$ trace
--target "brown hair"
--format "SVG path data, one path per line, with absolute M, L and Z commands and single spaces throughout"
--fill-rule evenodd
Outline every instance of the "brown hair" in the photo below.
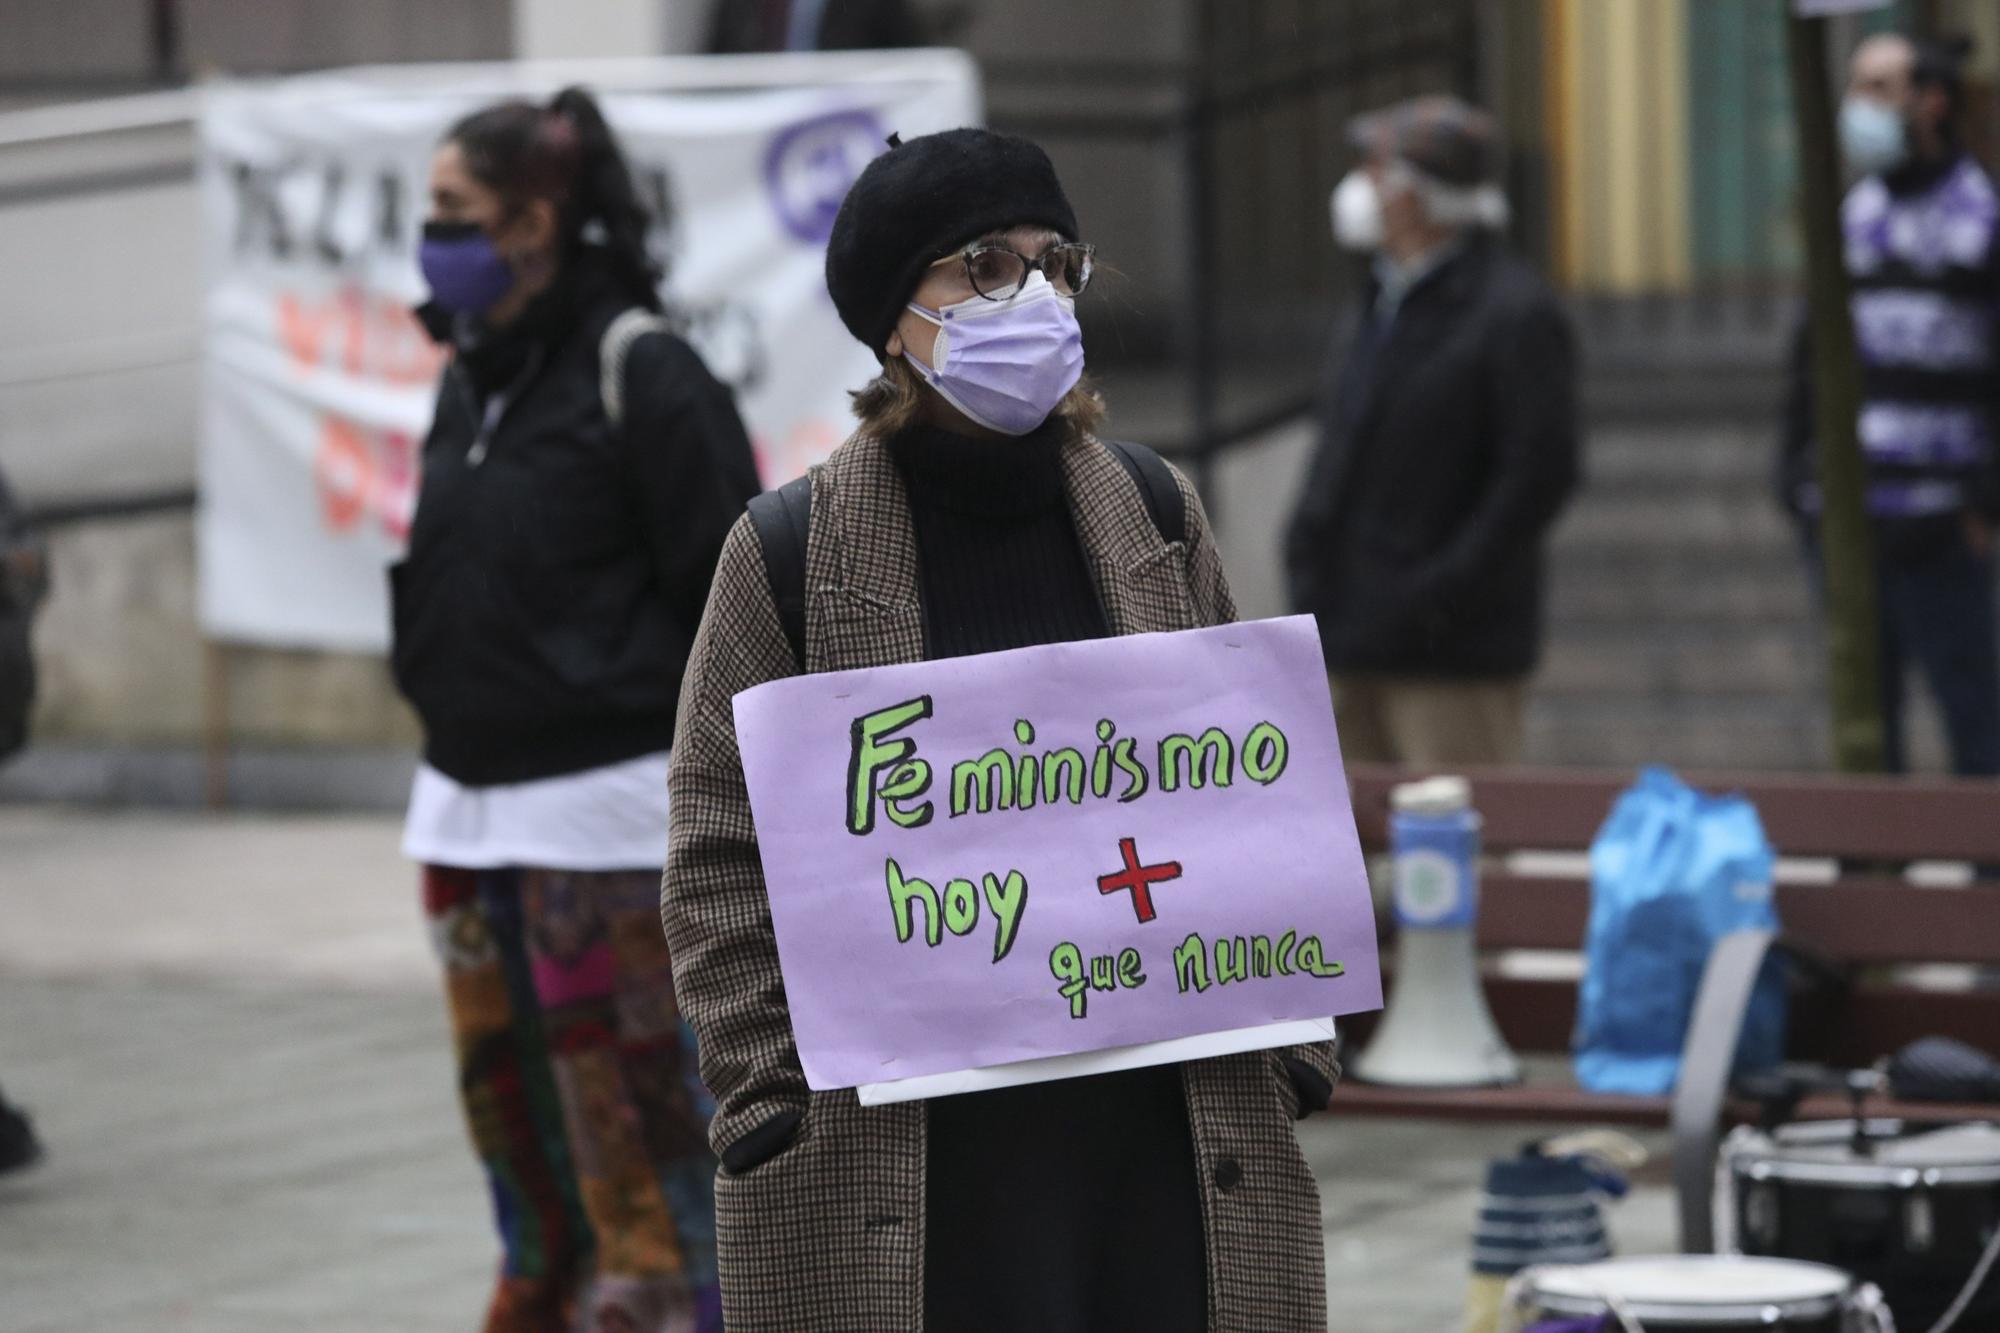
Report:
M 880 439 L 889 439 L 916 424 L 924 415 L 927 387 L 901 357 L 892 357 L 885 361 L 879 375 L 850 395 L 861 433 Z M 1103 398 L 1088 376 L 1082 377 L 1050 414 L 1065 425 L 1073 438 L 1096 434 L 1108 414 Z

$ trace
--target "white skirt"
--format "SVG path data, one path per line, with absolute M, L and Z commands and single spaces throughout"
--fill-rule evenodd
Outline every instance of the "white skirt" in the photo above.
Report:
M 473 787 L 461 784 L 426 764 L 419 767 L 413 786 L 403 840 L 403 853 L 419 863 L 470 869 L 516 866 L 586 871 L 663 868 L 666 860 L 669 752 L 660 752 L 580 772 L 524 782 Z

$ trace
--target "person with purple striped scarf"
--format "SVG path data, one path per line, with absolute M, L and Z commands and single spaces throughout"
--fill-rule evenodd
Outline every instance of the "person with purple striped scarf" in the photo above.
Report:
M 1960 128 L 1964 98 L 1960 68 L 1968 44 L 1924 43 L 1889 33 L 1869 38 L 1856 48 L 1839 126 L 1843 150 L 1858 179 L 1844 201 L 1842 223 L 1864 386 L 1858 431 L 1867 467 L 1866 502 L 1876 537 L 1882 629 L 1882 674 L 1888 767 L 1905 768 L 1902 714 L 1908 668 L 1920 668 L 1944 716 L 1954 771 L 1962 775 L 2000 775 L 2000 630 L 1996 630 L 1993 538 L 2000 498 L 2000 191 L 1963 144 Z M 1819 510 L 1809 357 L 1801 336 L 1788 409 L 1780 473 L 1785 502 L 1805 525 L 1810 547 Z

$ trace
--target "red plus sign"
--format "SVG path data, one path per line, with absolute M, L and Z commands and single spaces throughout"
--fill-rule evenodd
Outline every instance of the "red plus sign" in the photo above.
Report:
M 1180 878 L 1183 866 L 1176 860 L 1153 866 L 1142 866 L 1136 851 L 1135 839 L 1125 837 L 1119 841 L 1124 864 L 1124 871 L 1100 877 L 1098 882 L 1101 894 L 1109 895 L 1121 891 L 1130 891 L 1138 922 L 1143 923 L 1153 920 L 1156 915 L 1149 888 L 1154 884 Z

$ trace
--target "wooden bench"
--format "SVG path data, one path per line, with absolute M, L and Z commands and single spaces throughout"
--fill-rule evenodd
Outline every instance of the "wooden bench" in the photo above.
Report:
M 1831 882 L 1795 882 L 1781 865 L 1776 895 L 1781 941 L 1814 984 L 1791 1005 L 1786 1058 L 1846 1068 L 1864 1068 L 1924 1035 L 1950 1036 L 1993 1052 L 2000 1043 L 2000 989 L 1940 988 L 1908 972 L 1914 964 L 2000 965 L 2000 880 L 1978 878 L 1963 888 L 1922 887 L 1905 880 L 1900 867 L 1920 859 L 2000 866 L 2000 782 L 1692 772 L 1681 776 L 1702 790 L 1742 792 L 1753 802 L 1780 857 L 1832 859 Z M 1528 1055 L 1569 1052 L 1579 993 L 1575 975 L 1525 975 L 1500 963 L 1507 951 L 1579 951 L 1589 914 L 1589 884 L 1580 865 L 1574 874 L 1526 873 L 1490 860 L 1482 877 L 1477 936 L 1486 995 L 1502 1033 L 1516 1052 Z M 1584 852 L 1634 773 L 1522 769 L 1461 771 L 1471 780 L 1487 855 L 1522 862 L 1521 853 Z M 1532 1076 L 1518 1086 L 1460 1091 L 1420 1091 L 1343 1082 L 1329 1110 L 1336 1115 L 1392 1115 L 1484 1120 L 1568 1121 L 1686 1127 L 1688 1088 L 1679 1097 L 1628 1097 L 1585 1092 L 1568 1080 Z M 1430 772 L 1358 765 L 1349 775 L 1363 849 L 1387 851 L 1390 788 Z M 1929 1124 L 1996 1116 L 2000 1107 L 1900 1101 L 1878 1093 L 1864 1103 L 1865 1113 Z M 1683 1180 L 1684 1247 L 1698 1249 L 1708 1225 L 1689 1214 L 1707 1198 L 1691 1199 L 1702 1144 L 1677 1145 L 1676 1177 Z M 1810 1095 L 1798 1110 L 1803 1119 L 1850 1115 L 1845 1096 Z M 1719 1082 L 1713 1093 L 1724 1120 L 1753 1120 L 1757 1107 L 1725 1093 Z M 1372 1014 L 1342 1021 L 1347 1050 L 1363 1049 L 1375 1023 Z M 1706 1152 L 1712 1157 L 1716 1115 L 1710 1105 Z M 1385 968 L 1394 966 L 1394 939 L 1383 940 Z

